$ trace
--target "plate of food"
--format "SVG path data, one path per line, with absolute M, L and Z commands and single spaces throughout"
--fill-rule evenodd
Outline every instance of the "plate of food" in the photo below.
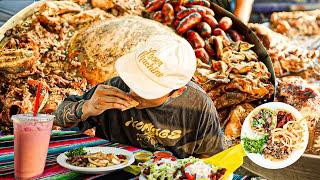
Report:
M 246 118 L 243 124 L 241 132 L 241 143 L 249 159 L 259 166 L 270 169 L 277 169 L 284 168 L 292 164 L 298 160 L 304 152 L 308 143 L 308 136 L 309 136 L 307 123 L 300 112 L 293 107 L 287 104 L 279 102 L 271 102 L 259 106 L 252 111 Z
M 111 147 L 80 147 L 66 152 L 59 155 L 57 159 L 58 164 L 68 169 L 78 172 L 86 174 L 102 174 L 111 172 L 116 170 L 121 169 L 132 164 L 135 160 L 133 153 L 129 151 L 123 149 Z
M 177 159 L 169 157 L 165 157 L 161 158 L 155 158 L 154 160 L 145 162 L 138 165 L 141 166 L 141 172 L 139 178 L 141 180 L 171 179 L 175 180 L 184 179 L 192 180 L 199 179 L 207 180 L 212 179 L 220 180 L 224 178 L 226 170 L 225 168 L 219 167 L 205 163 L 200 159 L 192 157 L 181 159 Z M 232 175 L 226 179 L 232 179 Z

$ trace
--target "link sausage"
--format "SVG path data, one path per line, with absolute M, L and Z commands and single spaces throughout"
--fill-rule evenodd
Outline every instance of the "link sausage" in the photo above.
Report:
M 143 0 L 144 5 L 146 6 L 150 3 L 155 1 L 157 0 Z
M 152 18 L 150 19 L 152 19 L 159 22 L 163 22 L 163 16 L 164 18 L 162 11 L 156 11 L 152 16 Z
M 212 30 L 209 24 L 205 22 L 200 22 L 197 26 L 198 32 L 200 33 L 201 37 L 205 38 L 210 37 L 210 36 L 212 32 Z
M 201 36 L 196 32 L 192 30 L 189 30 L 187 33 L 187 39 L 194 49 L 203 48 L 205 45 L 205 43 Z
M 182 34 L 183 34 L 193 27 L 197 25 L 197 24 L 201 22 L 201 18 L 202 18 L 200 14 L 196 12 L 194 13 L 193 13 L 189 15 L 183 19 L 181 21 L 178 26 L 176 30 L 177 33 L 181 35 Z
M 205 15 L 205 17 L 204 15 L 202 19 L 204 19 L 202 20 L 209 24 L 212 29 L 216 29 L 214 28 L 218 27 L 218 22 L 217 21 L 213 16 L 209 15 Z
M 172 5 L 168 3 L 166 3 L 162 8 L 163 20 L 164 18 L 163 23 L 163 24 L 168 25 L 169 25 L 173 22 L 174 18 L 174 9 Z
M 181 6 L 183 2 L 183 0 L 168 0 L 168 4 L 169 3 L 173 6 Z
M 238 32 L 238 31 L 230 29 L 229 30 L 228 32 L 232 40 L 236 42 L 238 41 L 242 41 L 243 40 L 243 36 L 241 36 Z
M 181 21 L 177 19 L 175 20 L 174 20 L 172 24 L 171 24 L 174 29 L 176 29 L 180 22 Z
M 207 52 L 206 52 L 204 48 L 201 48 L 194 50 L 195 54 L 196 57 L 200 59 L 203 63 L 208 64 L 209 62 L 209 56 Z
M 188 8 L 185 7 L 183 6 L 175 6 L 174 9 L 175 13 L 177 13 Z
M 150 13 L 154 11 L 158 10 L 165 4 L 165 0 L 157 0 L 155 1 L 151 2 L 146 6 L 146 10 L 149 14 Z
M 223 36 L 223 38 L 229 45 L 230 41 L 230 40 L 226 34 L 222 29 L 218 28 L 217 28 L 213 30 L 213 35 L 218 36 Z
M 206 0 L 190 0 L 188 1 L 190 2 L 186 3 L 186 7 L 192 7 L 194 5 L 199 5 L 210 8 L 210 2 Z
M 209 15 L 214 16 L 215 14 L 213 10 L 207 7 L 198 5 L 194 5 L 190 8 L 195 8 L 204 10 L 206 13 L 206 15 Z
M 232 20 L 228 17 L 225 17 L 221 18 L 219 22 L 219 26 L 222 30 L 226 31 L 230 29 L 232 25 Z
M 197 10 L 196 8 L 187 8 L 185 9 L 180 11 L 176 14 L 176 18 L 180 20 L 191 14 L 198 11 Z

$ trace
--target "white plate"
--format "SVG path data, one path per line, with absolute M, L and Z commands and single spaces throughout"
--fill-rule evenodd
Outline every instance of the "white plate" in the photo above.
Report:
M 298 160 L 304 152 L 307 146 L 308 142 L 309 133 L 308 132 L 308 127 L 306 123 L 305 128 L 305 130 L 303 140 L 303 148 L 298 150 L 293 151 L 290 156 L 286 159 L 282 161 L 278 161 L 276 162 L 269 160 L 271 159 L 266 158 L 262 155 L 253 153 L 249 153 L 245 151 L 249 159 L 259 166 L 269 169 L 277 169 L 284 168 L 292 164 Z M 245 137 L 252 139 L 261 137 L 251 130 L 249 120 L 253 113 L 257 108 L 268 108 L 274 110 L 279 109 L 277 108 L 285 109 L 291 112 L 293 115 L 297 120 L 303 118 L 302 114 L 297 110 L 293 107 L 287 104 L 279 102 L 270 102 L 272 103 L 267 103 L 259 106 L 248 115 L 245 120 L 242 127 L 241 134 L 241 139 Z M 243 141 L 241 141 L 242 147 L 243 145 Z
M 113 166 L 105 167 L 94 168 L 84 167 L 79 167 L 71 165 L 66 162 L 67 156 L 64 154 L 67 152 L 60 154 L 57 158 L 57 160 L 58 164 L 66 168 L 80 173 L 87 174 L 103 174 L 112 172 L 123 168 L 132 164 L 135 160 L 133 153 L 129 151 L 123 149 L 110 147 L 87 147 L 83 149 L 89 153 L 93 153 L 100 152 L 107 154 L 105 153 L 112 153 L 116 155 L 120 154 L 125 155 L 128 157 L 128 163 L 126 164 L 121 164 Z

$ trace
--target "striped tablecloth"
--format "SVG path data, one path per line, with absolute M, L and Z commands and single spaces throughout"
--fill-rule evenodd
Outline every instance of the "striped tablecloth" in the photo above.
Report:
M 95 137 L 88 136 L 74 131 L 54 131 L 51 136 L 46 165 L 43 175 L 40 179 L 58 179 L 56 180 L 73 179 L 115 179 L 110 176 L 116 176 L 118 180 L 122 175 L 124 177 L 120 179 L 127 179 L 132 175 L 122 170 L 108 175 L 87 175 L 74 172 L 61 166 L 57 164 L 56 159 L 59 154 L 74 148 L 80 147 L 80 145 L 87 147 L 96 146 L 105 146 L 112 147 L 123 148 L 132 152 L 136 152 L 142 150 L 131 146 L 124 145 L 117 143 L 113 143 L 107 140 L 105 140 Z M 13 145 L 13 136 L 6 136 L 4 137 L 0 137 L 0 179 L 14 179 L 14 166 L 13 161 L 14 157 L 13 154 L 14 150 Z M 126 174 L 126 176 L 123 175 Z
M 109 179 L 115 179 L 119 180 L 124 179 L 137 179 L 131 174 L 122 170 L 109 174 L 95 175 L 87 175 L 74 172 L 61 166 L 57 164 L 56 159 L 58 155 L 66 151 L 82 146 L 87 147 L 98 146 L 102 146 L 122 148 L 135 153 L 142 150 L 141 149 L 130 146 L 112 142 L 95 137 L 88 136 L 79 132 L 73 131 L 53 131 L 51 136 L 46 164 L 46 166 L 42 177 L 37 179 L 63 180 L 67 180 L 72 179 L 72 180 Z M 13 136 L 5 136 L 0 138 L 0 180 L 10 180 L 14 179 L 14 166 L 13 161 L 14 157 L 13 155 L 14 151 L 13 144 Z M 246 176 L 242 176 L 234 174 L 233 180 L 238 180 L 251 179 Z

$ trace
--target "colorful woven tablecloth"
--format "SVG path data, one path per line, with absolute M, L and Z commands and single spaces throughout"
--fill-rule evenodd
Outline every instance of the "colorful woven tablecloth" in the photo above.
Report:
M 130 146 L 112 142 L 95 137 L 88 136 L 79 132 L 73 131 L 53 131 L 51 136 L 46 164 L 46 166 L 42 177 L 37 179 L 64 180 L 70 180 L 111 179 L 130 179 L 128 175 L 129 173 L 122 170 L 117 172 L 113 172 L 108 175 L 104 174 L 100 175 L 90 175 L 82 174 L 72 171 L 61 166 L 57 164 L 56 159 L 58 155 L 66 151 L 82 146 L 86 147 L 101 146 L 114 147 L 121 148 L 125 149 L 134 153 L 141 151 L 141 149 Z M 13 154 L 14 152 L 13 140 L 13 136 L 5 136 L 0 138 L 0 180 L 10 180 L 14 179 L 14 166 L 13 162 L 14 158 Z M 233 180 L 249 179 L 245 176 L 234 175 Z M 134 179 L 138 179 L 133 177 L 132 177 Z
M 70 179 L 111 179 L 104 175 L 87 175 L 74 172 L 59 165 L 56 161 L 57 156 L 62 153 L 69 150 L 82 146 L 88 147 L 97 146 L 104 146 L 122 148 L 135 153 L 141 150 L 137 148 L 130 146 L 123 145 L 118 143 L 113 143 L 107 140 L 105 140 L 95 137 L 88 136 L 74 131 L 54 131 L 51 136 L 46 165 L 43 175 L 40 179 L 55 179 L 59 180 Z M 13 155 L 14 151 L 13 144 L 13 136 L 6 136 L 4 137 L 0 137 L 0 179 L 14 179 L 14 166 L 13 161 L 14 157 Z M 125 173 L 127 172 L 121 171 L 120 173 Z

